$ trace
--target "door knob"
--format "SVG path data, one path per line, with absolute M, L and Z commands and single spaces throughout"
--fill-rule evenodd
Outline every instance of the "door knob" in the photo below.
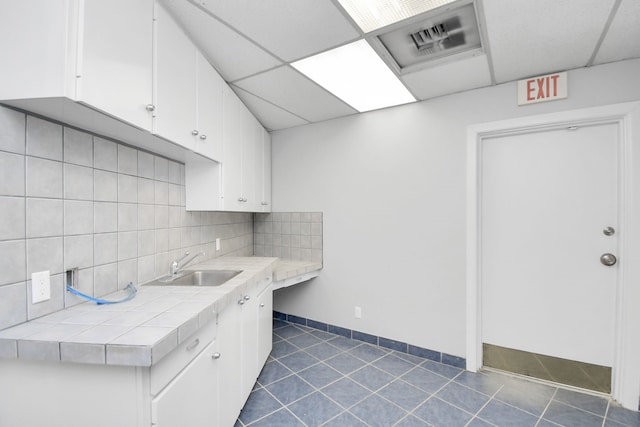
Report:
M 609 226 L 603 229 L 603 234 L 605 234 L 607 236 L 613 236 L 611 235 L 615 234 L 615 229 L 612 227 Z
M 616 264 L 617 260 L 617 259 L 613 254 L 609 253 L 604 253 L 600 258 L 601 263 L 606 266 L 612 266 Z

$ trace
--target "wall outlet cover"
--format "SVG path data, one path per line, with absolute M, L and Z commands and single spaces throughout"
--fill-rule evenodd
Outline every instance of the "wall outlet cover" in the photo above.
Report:
M 32 302 L 33 304 L 45 301 L 51 299 L 50 278 L 50 271 L 44 271 L 40 272 L 32 273 Z
M 354 314 L 355 318 L 359 318 L 358 319 L 362 318 L 362 310 L 360 306 L 355 306 L 354 309 Z

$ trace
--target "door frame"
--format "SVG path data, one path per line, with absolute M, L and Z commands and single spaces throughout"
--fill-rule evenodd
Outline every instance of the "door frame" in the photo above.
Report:
M 637 410 L 640 396 L 640 338 L 640 290 L 640 286 L 631 286 L 640 280 L 640 267 L 624 261 L 640 254 L 640 150 L 632 151 L 633 137 L 640 144 L 640 102 L 634 102 L 511 119 L 468 126 L 467 131 L 467 198 L 466 329 L 466 369 L 475 372 L 482 367 L 483 354 L 482 342 L 481 223 L 481 205 L 482 201 L 481 180 L 482 169 L 481 144 L 487 138 L 504 135 L 525 133 L 570 126 L 604 123 L 616 123 L 619 129 L 618 154 L 619 203 L 620 254 L 619 271 L 616 288 L 614 358 L 612 369 L 612 397 L 626 408 Z

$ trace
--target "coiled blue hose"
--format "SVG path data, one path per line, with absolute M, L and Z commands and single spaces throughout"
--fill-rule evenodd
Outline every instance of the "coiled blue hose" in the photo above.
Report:
M 134 298 L 137 292 L 136 288 L 131 281 L 125 288 L 125 290 L 129 289 L 130 291 L 127 296 L 120 300 L 108 300 L 94 297 L 86 294 L 74 288 L 67 284 L 67 290 L 75 295 L 79 296 L 88 300 L 95 302 L 99 305 L 108 304 L 115 304 L 125 302 L 130 300 Z

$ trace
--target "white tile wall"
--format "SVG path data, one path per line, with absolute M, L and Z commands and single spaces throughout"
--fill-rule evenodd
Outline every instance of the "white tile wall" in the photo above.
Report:
M 207 252 L 207 258 L 224 255 L 253 256 L 253 217 L 249 213 L 186 212 L 184 200 L 184 165 L 101 137 L 0 106 L 0 272 L 0 330 L 62 309 L 84 301 L 65 292 L 65 270 L 78 266 L 80 291 L 98 296 L 123 288 L 130 282 L 139 283 L 166 273 L 171 260 L 178 258 L 187 250 Z M 51 271 L 51 300 L 31 305 L 30 277 L 31 271 Z M 36 359 L 41 352 L 58 351 L 46 348 L 23 348 Z M 215 252 L 216 237 L 222 238 L 222 251 Z M 70 345 L 60 351 L 70 353 L 77 350 Z M 96 354 L 86 354 L 87 358 L 101 357 Z
M 276 212 L 267 214 L 257 213 L 254 217 L 254 255 L 259 256 L 271 256 L 295 260 L 306 261 L 323 262 L 323 221 L 322 212 Z

